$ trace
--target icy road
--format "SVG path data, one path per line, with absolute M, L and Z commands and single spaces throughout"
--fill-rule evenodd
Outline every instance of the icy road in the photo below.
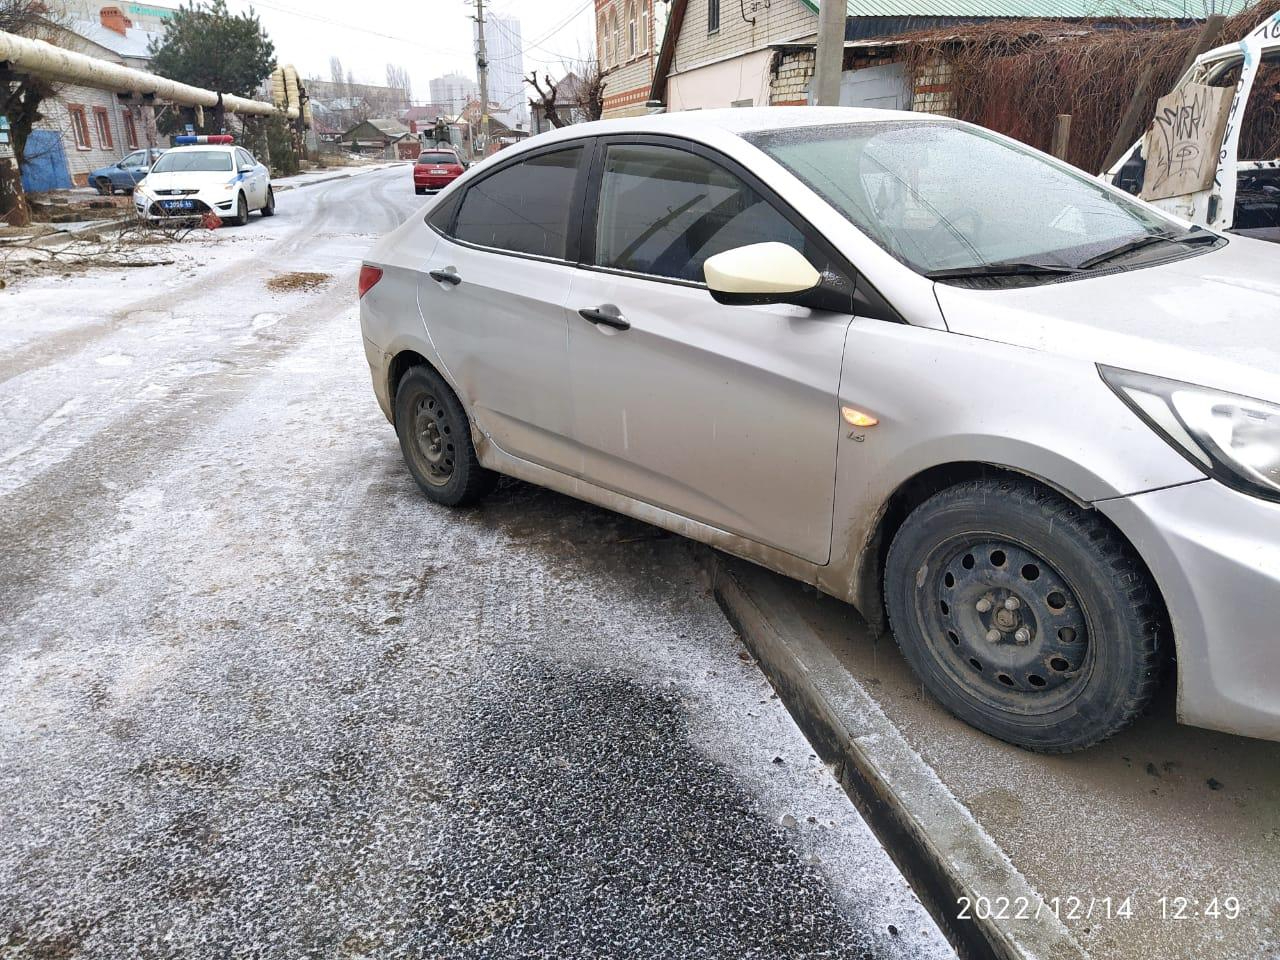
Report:
M 175 266 L 19 280 L 0 299 L 0 957 L 769 957 L 932 958 L 953 955 L 926 912 L 786 714 L 697 579 L 689 545 L 654 529 L 518 483 L 506 483 L 481 509 L 451 513 L 419 496 L 369 388 L 353 295 L 359 258 L 371 241 L 419 208 L 404 166 L 280 193 L 278 217 L 197 237 L 174 247 Z

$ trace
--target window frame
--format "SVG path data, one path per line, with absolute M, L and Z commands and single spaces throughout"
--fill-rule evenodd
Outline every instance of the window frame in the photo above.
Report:
M 860 276 L 855 268 L 826 237 L 814 228 L 812 224 L 751 171 L 728 155 L 695 141 L 672 135 L 638 134 L 615 134 L 597 138 L 580 226 L 578 243 L 579 267 L 585 270 L 704 290 L 708 289 L 705 282 L 693 281 L 595 264 L 595 245 L 605 158 L 609 146 L 651 146 L 671 148 L 690 153 L 722 168 L 755 192 L 804 237 L 805 241 L 823 254 L 833 271 L 843 276 L 850 286 L 851 296 Z
M 581 137 L 550 143 L 535 149 L 525 150 L 462 185 L 427 214 L 424 219 L 429 228 L 449 242 L 477 251 L 559 265 L 578 266 L 581 230 L 570 229 L 566 237 L 566 255 L 564 259 L 483 245 L 458 238 L 455 233 L 458 216 L 470 190 L 491 177 L 540 156 L 580 148 L 582 153 L 570 198 L 570 224 L 574 223 L 576 217 L 580 227 L 584 210 L 587 185 L 595 160 L 594 154 L 597 137 Z M 447 203 L 453 208 L 448 211 L 447 226 L 443 227 L 433 221 L 436 213 Z
M 640 52 L 639 45 L 637 13 L 635 0 L 628 0 L 626 11 L 627 23 L 626 27 L 627 43 L 627 56 L 628 62 L 636 58 Z
M 95 129 L 98 134 L 99 144 L 102 149 L 109 150 L 114 150 L 114 144 L 109 112 L 106 108 L 94 105 L 93 109 Z
M 708 0 L 707 9 L 707 35 L 713 35 L 719 32 L 721 24 L 721 11 L 720 0 Z
M 650 34 L 650 6 L 653 0 L 640 0 L 640 10 L 639 12 L 641 55 L 648 54 L 651 46 L 649 34 Z
M 139 150 L 140 146 L 137 133 L 136 123 L 130 110 L 126 107 L 122 112 L 122 124 L 125 137 L 126 145 L 131 152 Z
M 88 122 L 86 107 L 81 104 L 72 104 L 68 103 L 67 108 L 76 149 L 80 151 L 89 151 L 93 149 L 90 137 L 91 133 Z M 83 141 L 81 137 L 82 130 L 84 135 Z

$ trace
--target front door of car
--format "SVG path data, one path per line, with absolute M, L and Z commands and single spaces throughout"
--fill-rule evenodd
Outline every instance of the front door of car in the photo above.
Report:
M 238 174 L 242 177 L 246 195 L 250 208 L 257 208 L 265 203 L 266 187 L 266 168 L 257 162 L 248 151 L 241 149 L 236 150 Z
M 477 425 L 500 448 L 511 455 L 573 474 L 581 465 L 573 450 L 567 347 L 566 303 L 574 278 L 582 193 L 586 177 L 582 144 L 534 152 L 476 180 L 430 215 L 429 221 L 441 236 L 418 276 L 418 303 L 430 337 L 456 390 Z
M 118 165 L 121 172 L 120 183 L 114 185 L 132 188 L 146 175 L 149 169 L 146 163 L 146 151 L 140 150 L 132 153 L 123 158 Z
M 590 480 L 643 501 L 820 564 L 829 561 L 839 417 L 837 397 L 845 334 L 852 315 L 788 305 L 728 306 L 715 303 L 703 282 L 702 263 L 714 253 L 762 241 L 785 242 L 816 260 L 816 242 L 798 218 L 767 200 L 762 186 L 747 184 L 745 171 L 732 172 L 718 156 L 674 143 L 601 141 L 586 210 L 596 209 L 595 220 L 584 225 L 584 269 L 571 290 L 569 348 L 575 417 L 574 434 L 585 458 L 584 475 Z

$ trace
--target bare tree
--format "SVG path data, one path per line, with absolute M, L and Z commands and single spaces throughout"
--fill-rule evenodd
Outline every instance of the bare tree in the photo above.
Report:
M 0 105 L 9 122 L 14 164 L 0 163 L 0 218 L 14 225 L 24 225 L 30 221 L 30 212 L 22 192 L 20 173 L 27 142 L 35 123 L 42 120 L 41 105 L 56 95 L 58 87 L 49 80 L 9 70 L 6 65 L 0 72 Z M 0 0 L 0 30 L 29 38 L 49 40 L 54 38 L 59 28 L 42 0 Z
M 578 74 L 580 80 L 581 90 L 579 97 L 579 106 L 588 121 L 597 120 L 602 117 L 607 79 L 598 62 L 593 57 L 580 62 Z
M 548 74 L 544 73 L 542 84 L 538 80 L 536 71 L 531 71 L 529 75 L 524 78 L 524 82 L 533 88 L 538 98 L 529 97 L 528 103 L 535 113 L 540 109 L 554 128 L 561 128 L 567 124 L 558 114 L 558 87 Z
M 330 80 L 340 89 L 345 77 L 342 62 L 338 56 L 331 56 L 329 61 L 330 73 Z
M 402 91 L 406 106 L 412 99 L 412 83 L 408 69 L 403 66 L 387 63 L 386 68 L 386 85 L 390 88 Z

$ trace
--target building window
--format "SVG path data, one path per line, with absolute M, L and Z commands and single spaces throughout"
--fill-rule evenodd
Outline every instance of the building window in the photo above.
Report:
M 621 24 L 617 16 L 616 9 L 610 10 L 610 31 L 613 36 L 614 65 L 621 64 L 623 57 L 623 41 Z
M 720 25 L 720 0 L 708 0 L 708 34 L 718 32 Z
M 127 147 L 130 149 L 137 149 L 139 145 L 136 126 L 132 113 L 126 109 L 122 114 L 123 127 L 125 134 Z
M 88 150 L 92 148 L 85 108 L 83 106 L 69 105 L 68 107 L 73 135 L 77 149 L 82 150 Z
M 648 52 L 650 48 L 649 9 L 649 5 L 653 0 L 641 0 L 640 17 L 640 39 L 642 52 Z
M 612 55 L 611 34 L 608 25 L 606 15 L 602 14 L 599 21 L 598 30 L 601 40 L 601 50 L 599 56 L 601 69 L 607 69 L 611 64 Z
M 628 59 L 634 59 L 638 52 L 638 44 L 636 12 L 635 3 L 628 3 L 627 14 L 627 19 Z
M 105 108 L 95 106 L 94 111 L 95 123 L 101 148 L 109 150 L 113 149 L 113 141 L 110 128 L 109 113 Z

